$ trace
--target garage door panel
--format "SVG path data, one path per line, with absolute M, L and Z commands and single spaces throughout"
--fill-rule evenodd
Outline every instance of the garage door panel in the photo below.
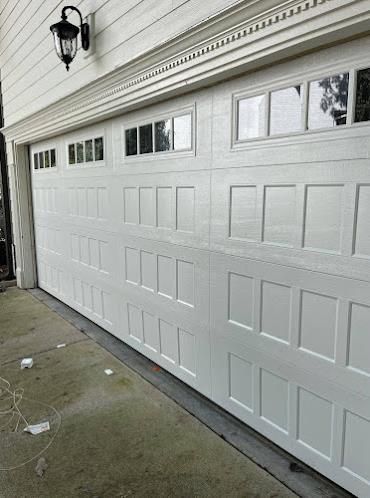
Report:
M 152 300 L 155 304 L 177 309 L 180 314 L 184 313 L 201 323 L 208 323 L 209 317 L 208 312 L 209 304 L 209 259 L 208 254 L 191 248 L 133 237 L 123 236 L 121 240 L 121 252 L 123 260 L 122 273 L 122 281 L 126 291 Z
M 326 181 L 314 184 L 287 182 L 274 183 L 274 175 L 266 172 L 262 183 L 256 182 L 255 176 L 259 176 L 255 168 L 244 168 L 239 170 L 220 170 L 213 173 L 212 186 L 211 249 L 225 253 L 328 273 L 369 280 L 367 249 L 367 235 L 365 224 L 369 216 L 366 209 L 367 201 L 365 186 L 357 186 L 353 183 L 330 183 Z M 356 251 L 363 254 L 362 258 Z
M 367 320 L 370 308 L 370 289 L 368 284 L 306 271 L 221 255 L 211 255 L 211 322 L 212 336 L 219 336 L 232 339 L 249 348 L 264 351 L 272 357 L 278 358 L 308 372 L 313 370 L 341 388 L 353 391 L 367 396 L 370 391 L 370 377 L 359 345 L 370 346 L 370 336 L 367 332 Z
M 175 311 L 167 307 L 159 307 L 144 300 L 140 300 L 128 294 L 124 293 L 120 303 L 121 320 L 119 330 L 117 330 L 116 335 L 161 366 L 204 394 L 210 396 L 210 363 L 209 328 L 201 324 L 197 324 L 182 317 Z
M 195 247 L 208 247 L 209 233 L 208 221 L 209 217 L 209 172 L 188 172 L 175 174 L 141 175 L 128 176 L 120 180 L 120 232 L 130 235 L 142 237 Z
M 314 468 L 320 470 L 339 483 L 345 485 L 348 480 L 345 460 L 348 458 L 355 469 L 350 477 L 351 486 L 361 495 L 366 496 L 368 483 L 366 481 L 368 472 L 358 455 L 368 461 L 370 455 L 370 450 L 355 442 L 357 431 L 361 431 L 367 437 L 370 426 L 369 400 L 360 396 L 348 398 L 347 392 L 334 388 L 319 375 L 303 373 L 297 373 L 296 367 L 287 363 L 283 365 L 277 358 L 271 358 L 262 351 L 258 351 L 227 338 L 219 336 L 213 341 L 212 354 L 213 397 L 216 402 L 276 443 L 305 461 Z M 351 405 L 351 414 L 346 417 L 347 409 L 342 407 Z M 346 435 L 348 448 L 346 449 Z

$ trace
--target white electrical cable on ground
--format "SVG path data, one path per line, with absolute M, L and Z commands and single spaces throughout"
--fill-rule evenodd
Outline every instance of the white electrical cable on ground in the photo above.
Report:
M 50 409 L 57 415 L 57 429 L 49 442 L 43 449 L 31 458 L 24 462 L 15 466 L 7 468 L 0 468 L 0 471 L 5 471 L 14 470 L 27 464 L 38 458 L 50 447 L 59 431 L 61 424 L 61 414 L 53 407 L 45 403 L 29 399 L 23 396 L 24 392 L 24 389 L 18 389 L 12 390 L 10 382 L 0 376 L 0 382 L 4 384 L 3 387 L 0 383 L 0 406 L 9 402 L 10 406 L 4 409 L 0 409 L 0 417 L 9 415 L 10 419 L 2 426 L 0 426 L 0 430 L 10 425 L 14 418 L 18 416 L 16 426 L 12 432 L 17 432 L 21 421 L 28 427 L 29 425 L 20 408 L 21 400 L 25 400 L 37 403 Z

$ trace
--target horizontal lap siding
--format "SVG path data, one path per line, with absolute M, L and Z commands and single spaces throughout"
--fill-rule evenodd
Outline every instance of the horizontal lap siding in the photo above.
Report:
M 85 58 L 79 52 L 68 74 L 55 54 L 49 26 L 59 20 L 62 7 L 66 3 L 56 0 L 41 1 L 37 0 L 19 0 L 16 4 L 9 2 L 0 13 L 0 59 L 5 121 L 8 125 L 43 108 L 49 104 L 73 92 L 117 67 L 128 62 L 133 58 L 196 24 L 218 11 L 238 2 L 234 0 L 216 0 L 211 3 L 195 0 L 129 0 L 124 2 L 115 0 L 81 0 L 75 4 L 84 14 L 95 12 L 95 30 L 96 52 L 93 56 Z M 77 15 L 72 13 L 71 22 L 77 22 Z

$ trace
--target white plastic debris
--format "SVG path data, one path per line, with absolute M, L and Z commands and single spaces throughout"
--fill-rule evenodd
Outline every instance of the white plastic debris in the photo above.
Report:
M 21 369 L 30 368 L 33 366 L 33 359 L 31 358 L 24 358 L 21 362 Z
M 58 349 L 66 347 L 66 344 L 64 343 L 60 344 L 58 344 L 57 346 L 57 350 Z
M 104 371 L 106 375 L 110 376 L 111 375 L 114 373 L 113 370 L 109 369 L 105 369 Z
M 29 425 L 23 430 L 33 435 L 37 435 L 39 434 L 50 430 L 50 425 L 48 421 L 44 422 L 42 422 L 38 424 L 33 425 Z

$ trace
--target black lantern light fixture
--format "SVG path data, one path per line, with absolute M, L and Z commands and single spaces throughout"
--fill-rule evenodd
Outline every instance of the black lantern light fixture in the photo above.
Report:
M 81 33 L 81 45 L 84 50 L 88 50 L 90 45 L 90 33 L 89 24 L 83 21 L 81 12 L 75 6 L 67 6 L 62 9 L 61 21 L 49 27 L 53 35 L 55 48 L 58 56 L 65 64 L 68 72 L 70 63 L 73 61 L 77 51 L 77 37 L 80 31 Z M 79 15 L 80 19 L 80 28 L 74 25 L 67 20 L 66 10 L 76 11 Z

